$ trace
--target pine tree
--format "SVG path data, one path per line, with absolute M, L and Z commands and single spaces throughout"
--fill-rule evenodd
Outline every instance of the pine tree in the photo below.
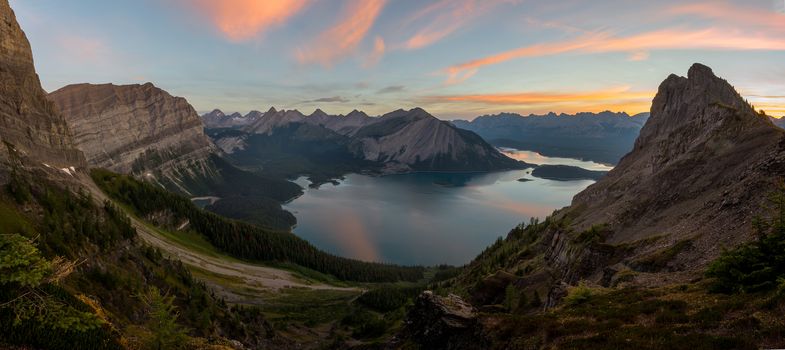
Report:
M 148 329 L 153 332 L 145 344 L 149 349 L 160 350 L 179 349 L 183 348 L 187 339 L 187 329 L 177 324 L 177 319 L 179 315 L 176 311 L 176 306 L 173 305 L 174 297 L 172 296 L 162 295 L 158 289 L 154 287 L 150 287 L 147 292 L 140 297 L 148 309 Z

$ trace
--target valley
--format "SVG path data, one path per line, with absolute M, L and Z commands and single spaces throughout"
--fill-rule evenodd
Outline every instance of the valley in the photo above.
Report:
M 783 348 L 785 341 L 785 138 L 779 102 L 776 59 L 785 49 L 770 33 L 782 33 L 783 8 L 750 2 L 629 4 L 600 1 L 556 14 L 533 3 L 463 1 L 392 2 L 388 1 L 173 2 L 166 4 L 120 0 L 112 3 L 0 0 L 0 350 L 212 350 L 305 349 L 309 350 L 728 349 Z M 588 17 L 601 21 L 602 31 L 597 30 Z M 646 26 L 631 21 L 647 15 Z

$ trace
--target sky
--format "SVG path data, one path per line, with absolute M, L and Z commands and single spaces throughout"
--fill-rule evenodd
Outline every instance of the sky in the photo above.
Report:
M 672 73 L 683 75 L 694 61 L 704 63 L 736 87 L 755 107 L 775 116 L 785 115 L 785 0 L 562 0 L 111 0 L 9 0 L 32 45 L 37 70 L 47 92 L 74 83 L 154 84 L 176 96 L 185 97 L 200 113 L 219 108 L 226 112 L 276 109 L 297 109 L 308 114 L 318 107 L 331 114 L 345 114 L 356 108 L 374 116 L 401 108 L 422 107 L 440 119 L 471 119 L 480 115 L 508 112 L 522 113 L 625 111 L 631 114 L 647 111 L 661 81 Z

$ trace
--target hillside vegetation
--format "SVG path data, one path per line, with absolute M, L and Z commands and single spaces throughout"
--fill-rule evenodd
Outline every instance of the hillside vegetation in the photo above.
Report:
M 340 257 L 323 252 L 314 247 L 306 241 L 288 232 L 269 231 L 253 225 L 224 218 L 218 215 L 201 210 L 194 205 L 189 200 L 128 176 L 120 175 L 103 170 L 92 170 L 92 176 L 97 185 L 111 197 L 129 207 L 139 216 L 159 225 L 170 227 L 175 227 L 186 224 L 188 228 L 204 236 L 211 244 L 235 257 L 254 261 L 289 262 L 337 277 L 342 280 L 362 282 L 379 282 L 416 281 L 422 278 L 423 267 L 406 267 L 387 264 L 364 262 Z

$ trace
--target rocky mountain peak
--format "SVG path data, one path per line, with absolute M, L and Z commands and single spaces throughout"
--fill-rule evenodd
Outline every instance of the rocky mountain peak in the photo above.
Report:
M 364 118 L 369 116 L 365 113 L 356 109 L 355 109 L 350 112 L 350 113 L 345 116 L 348 117 L 362 117 Z
M 34 67 L 31 47 L 15 16 L 7 0 L 0 0 L 0 162 L 4 161 L 8 155 L 4 142 L 17 151 L 21 156 L 58 167 L 81 166 L 85 164 L 83 155 L 75 148 L 72 134 L 63 118 L 46 98 L 46 94 L 42 88 Z
M 215 109 L 213 110 L 207 114 L 207 115 L 215 117 L 221 117 L 225 116 L 224 112 L 219 109 Z
M 636 144 L 635 149 L 657 144 L 665 137 L 672 143 L 692 143 L 712 137 L 722 129 L 736 130 L 760 127 L 765 124 L 770 124 L 766 118 L 760 117 L 726 80 L 717 77 L 709 67 L 696 63 L 689 69 L 687 78 L 672 74 L 661 84 L 652 104 L 650 118 L 642 129 Z M 732 133 L 727 135 L 727 137 L 733 137 Z
M 323 111 L 322 110 L 317 108 L 309 117 L 314 118 L 323 118 L 328 116 L 328 114 Z
M 601 224 L 607 225 L 610 232 L 608 240 L 613 243 L 631 242 L 656 237 L 665 237 L 649 248 L 654 250 L 687 239 L 696 252 L 676 256 L 670 266 L 675 269 L 685 266 L 694 269 L 705 266 L 706 262 L 719 254 L 721 245 L 732 246 L 745 238 L 742 232 L 749 232 L 751 213 L 758 210 L 765 195 L 776 187 L 776 183 L 785 173 L 784 133 L 765 117 L 756 113 L 728 82 L 718 77 L 706 65 L 694 64 L 686 77 L 670 75 L 660 86 L 651 108 L 651 115 L 642 129 L 633 149 L 602 179 L 574 197 L 572 208 L 582 208 L 575 221 L 579 230 Z M 645 249 L 640 255 L 651 253 Z

